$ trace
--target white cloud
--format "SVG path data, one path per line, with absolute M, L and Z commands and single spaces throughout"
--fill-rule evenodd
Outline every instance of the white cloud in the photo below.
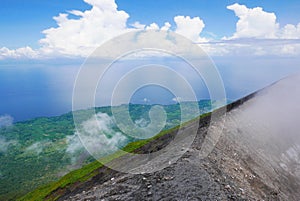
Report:
M 136 22 L 130 25 L 136 29 L 142 30 L 147 26 L 145 25 L 144 25 L 137 21 L 138 22 Z
M 74 134 L 76 135 L 71 135 L 66 137 L 67 148 L 66 151 L 67 153 L 72 155 L 79 151 L 81 151 L 85 148 L 84 147 L 81 142 L 78 136 L 78 135 Z
M 71 135 L 66 137 L 66 141 L 67 145 L 66 153 L 70 158 L 71 156 L 71 164 L 76 164 L 80 158 L 80 153 L 84 150 L 84 146 L 82 144 L 77 134 L 73 135 Z
M 105 154 L 109 154 L 117 150 L 119 146 L 124 146 L 128 141 L 127 137 L 120 133 L 113 130 L 113 119 L 105 113 L 97 113 L 95 116 L 86 121 L 81 124 L 79 129 L 76 134 L 80 137 L 82 143 L 87 149 L 94 157 L 99 158 L 105 155 Z M 68 139 L 68 144 L 67 153 L 73 154 L 83 146 L 79 142 L 77 137 L 74 139 Z
M 12 117 L 8 115 L 2 115 L 4 116 L 0 116 L 0 128 L 3 127 L 11 126 L 13 123 L 13 117 Z
M 289 39 L 300 39 L 300 23 L 296 26 L 291 24 L 287 24 L 282 30 L 280 34 L 281 35 L 280 38 Z
M 92 156 L 96 158 L 100 158 L 108 154 L 115 152 L 118 148 L 127 144 L 128 140 L 126 136 L 119 132 L 116 132 L 113 128 L 114 124 L 112 118 L 105 113 L 97 113 L 91 118 L 81 123 L 77 128 L 78 129 L 75 134 L 66 137 L 66 145 L 67 143 L 66 153 L 68 157 L 71 157 L 71 164 L 74 165 L 78 164 L 79 165 L 88 157 L 87 152 L 89 152 Z
M 281 154 L 280 158 L 281 162 L 280 165 L 282 168 L 290 173 L 295 176 L 300 177 L 300 147 L 299 143 L 288 148 L 285 152 Z
M 206 41 L 206 40 L 200 37 L 200 35 L 202 31 L 205 26 L 204 22 L 198 17 L 191 18 L 190 16 L 177 16 L 173 18 L 176 24 L 176 28 L 175 32 L 182 35 L 195 42 L 197 42 Z
M 159 26 L 155 23 L 153 23 L 151 24 L 144 29 L 148 30 L 159 30 Z
M 68 13 L 70 14 L 62 13 L 55 17 L 54 19 L 59 27 L 44 30 L 45 37 L 40 40 L 42 47 L 41 51 L 46 54 L 59 54 L 77 56 L 87 56 L 97 47 L 107 40 L 125 32 L 129 30 L 126 25 L 129 15 L 124 11 L 118 11 L 116 3 L 112 0 L 83 0 L 92 6 L 92 9 L 81 12 L 76 10 Z M 71 14 L 76 16 L 80 19 L 71 19 L 67 16 Z
M 236 24 L 236 31 L 231 37 L 224 37 L 220 44 L 207 45 L 212 54 L 225 55 L 278 55 L 283 56 L 300 55 L 300 44 L 298 40 L 293 41 L 289 39 L 300 39 L 300 24 L 296 25 L 288 24 L 281 28 L 278 22 L 275 13 L 264 11 L 262 7 L 249 8 L 244 5 L 237 4 L 230 5 L 226 8 L 233 11 L 239 19 Z M 242 41 L 239 39 L 249 39 L 246 41 Z
M 276 37 L 276 33 L 278 30 L 279 25 L 276 21 L 276 15 L 273 13 L 266 12 L 260 7 L 252 8 L 248 8 L 244 5 L 237 4 L 237 3 L 226 7 L 228 8 L 227 9 L 234 11 L 236 15 L 239 19 L 236 25 L 236 31 L 232 37 L 233 38 L 241 38 L 245 37 L 260 38 L 274 38 Z
M 186 37 L 192 41 L 202 43 L 202 48 L 212 55 L 245 54 L 263 55 L 267 54 L 294 55 L 300 54 L 300 46 L 297 44 L 286 44 L 269 47 L 261 44 L 258 45 L 254 40 L 248 44 L 228 43 L 228 41 L 242 38 L 261 39 L 300 39 L 300 23 L 297 25 L 287 24 L 281 28 L 278 22 L 275 13 L 265 11 L 262 7 L 249 8 L 244 5 L 236 4 L 227 6 L 227 9 L 232 10 L 238 18 L 236 25 L 236 32 L 231 36 L 223 37 L 220 43 L 211 43 L 209 39 L 200 36 L 205 26 L 205 24 L 200 17 L 178 16 L 174 16 L 175 27 L 172 27 L 168 21 L 161 27 L 154 22 L 148 25 L 143 24 L 138 21 L 127 26 L 129 15 L 127 12 L 119 10 L 115 0 L 82 0 L 92 6 L 91 8 L 83 11 L 77 10 L 72 10 L 65 13 L 61 13 L 53 18 L 58 26 L 47 29 L 43 31 L 44 37 L 39 40 L 41 48 L 34 50 L 30 47 L 24 47 L 16 49 L 9 49 L 5 47 L 0 48 L 0 60 L 8 58 L 19 59 L 25 58 L 34 59 L 53 57 L 69 56 L 74 57 L 86 57 L 90 55 L 94 49 L 110 39 L 121 34 L 134 30 L 154 30 L 173 31 Z M 73 14 L 76 18 L 71 17 Z
M 182 101 L 183 99 L 180 97 L 176 97 L 172 98 L 172 101 L 177 102 L 177 103 Z
M 227 6 L 227 9 L 234 11 L 236 15 L 239 19 L 236 25 L 236 31 L 232 36 L 226 39 L 247 38 L 270 39 L 300 39 L 300 23 L 297 25 L 288 24 L 281 28 L 279 24 L 276 20 L 277 20 L 275 13 L 269 12 L 264 11 L 261 7 L 252 8 L 248 8 L 244 5 L 236 4 L 231 5 Z
M 210 42 L 201 46 L 211 55 L 218 56 L 267 56 L 265 55 L 272 56 L 296 56 L 300 55 L 300 40 L 276 39 L 260 39 L 250 38 L 245 41 L 237 39 L 229 39 L 223 40 L 216 42 Z
M 138 127 L 147 127 L 148 126 L 150 122 L 147 120 L 143 118 L 136 120 L 135 123 Z
M 6 137 L 0 136 L 0 153 L 5 153 L 10 145 L 12 144 L 16 144 L 16 141 L 10 140 L 10 141 L 5 138 Z
M 136 22 L 130 25 L 132 27 L 127 26 L 127 21 L 130 15 L 124 11 L 119 10 L 114 0 L 83 0 L 92 6 L 92 8 L 84 11 L 74 10 L 66 12 L 52 18 L 56 21 L 57 27 L 52 27 L 43 31 L 44 38 L 40 39 L 41 49 L 34 50 L 29 47 L 20 48 L 15 50 L 11 50 L 4 47 L 0 49 L 0 59 L 11 58 L 38 58 L 64 56 L 76 56 L 85 57 L 91 54 L 94 49 L 98 47 L 106 41 L 114 37 L 132 30 L 160 30 L 167 31 L 171 29 L 171 24 L 167 22 L 161 27 L 156 23 L 152 23 L 147 26 L 138 22 Z M 192 18 L 188 16 L 178 16 L 174 18 L 176 25 L 176 32 L 185 36 L 191 40 L 198 41 L 202 40 L 199 36 L 204 26 L 203 21 L 198 17 Z M 74 15 L 78 19 L 73 19 L 70 15 Z
M 25 149 L 25 151 L 28 155 L 28 153 L 31 154 L 33 153 L 39 155 L 43 150 L 48 143 L 49 145 L 49 142 L 45 141 L 41 142 L 38 142 L 34 143 Z
M 3 152 L 5 153 L 6 152 L 8 147 L 10 143 L 8 142 L 7 141 L 4 137 L 0 136 L 0 153 Z
M 163 27 L 161 27 L 162 32 L 163 31 L 167 31 L 170 30 L 171 26 L 172 25 L 168 22 L 165 22 Z
M 33 59 L 38 58 L 38 52 L 32 49 L 33 48 L 26 46 L 28 47 L 24 47 L 13 50 L 9 49 L 5 47 L 0 48 L 0 60 L 6 58 L 12 58 L 16 59 L 21 58 L 26 58 Z
M 144 98 L 143 101 L 146 102 L 144 103 L 151 102 L 148 98 Z

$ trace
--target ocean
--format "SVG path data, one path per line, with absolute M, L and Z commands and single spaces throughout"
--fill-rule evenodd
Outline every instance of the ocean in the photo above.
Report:
M 23 66 L 0 66 L 0 116 L 7 115 L 11 116 L 15 122 L 21 121 L 37 117 L 46 116 L 56 116 L 71 111 L 72 107 L 72 94 L 73 86 L 79 67 L 49 67 L 41 66 L 37 67 Z
M 18 63 L 17 62 L 6 64 L 0 63 L 0 121 L 3 116 L 12 117 L 14 122 L 22 121 L 38 117 L 47 117 L 60 115 L 72 111 L 72 96 L 74 84 L 78 73 L 80 69 L 80 62 L 73 65 L 65 65 L 59 64 L 55 65 L 55 61 L 50 64 L 43 64 Z M 235 100 L 264 87 L 279 79 L 299 70 L 299 68 L 290 68 L 275 67 L 272 65 L 262 68 L 261 66 L 252 66 L 252 68 L 242 68 L 238 65 L 217 65 L 223 80 L 227 98 L 231 100 Z M 174 96 L 169 92 L 158 87 L 145 87 L 131 98 L 132 103 L 145 104 L 173 104 Z M 207 90 L 203 88 L 204 84 L 191 78 L 193 83 L 191 84 L 196 94 L 198 100 L 205 99 L 210 99 Z M 192 73 L 181 71 L 181 74 L 188 78 Z M 273 74 L 267 73 L 273 70 Z

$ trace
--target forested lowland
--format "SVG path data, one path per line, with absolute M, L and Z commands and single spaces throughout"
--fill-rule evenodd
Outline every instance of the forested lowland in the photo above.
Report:
M 56 180 L 72 170 L 77 169 L 84 165 L 92 162 L 95 160 L 85 149 L 77 135 L 73 119 L 73 112 L 55 117 L 42 117 L 22 122 L 15 123 L 11 126 L 0 128 L 0 200 L 13 200 L 36 188 L 46 183 Z M 115 133 L 122 133 L 126 138 L 118 146 L 122 148 L 129 143 L 137 140 L 130 136 L 125 136 L 114 122 L 111 107 L 99 107 L 91 109 L 97 114 L 102 114 L 99 118 L 105 117 L 103 121 L 107 128 L 105 133 L 107 140 L 112 139 Z M 116 106 L 114 111 L 121 111 L 125 108 L 129 108 L 130 117 L 133 122 L 141 127 L 145 127 L 150 123 L 149 112 L 153 105 L 130 104 L 126 105 Z M 179 125 L 181 123 L 181 109 L 179 104 L 162 105 L 168 116 L 163 131 Z M 192 111 L 187 111 L 190 115 L 191 119 L 208 112 L 217 107 L 216 103 L 209 100 L 202 100 L 197 103 L 199 107 L 199 113 Z M 81 114 L 83 124 L 85 123 L 91 126 L 91 117 L 89 110 L 75 111 Z M 192 103 L 184 102 L 187 106 Z M 106 154 L 110 151 L 104 150 Z

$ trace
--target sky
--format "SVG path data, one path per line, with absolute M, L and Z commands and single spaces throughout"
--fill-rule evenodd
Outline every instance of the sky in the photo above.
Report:
M 165 0 L 161 1 L 145 0 L 64 0 L 3 0 L 0 4 L 0 23 L 1 27 L 0 38 L 0 59 L 38 59 L 62 57 L 86 57 L 98 46 L 113 37 L 131 30 L 158 29 L 172 31 L 179 33 L 197 43 L 205 43 L 204 48 L 211 56 L 248 55 L 298 56 L 300 52 L 299 42 L 300 38 L 300 11 L 300 3 L 296 0 L 283 1 L 255 0 L 232 1 L 228 0 L 193 0 L 179 1 Z

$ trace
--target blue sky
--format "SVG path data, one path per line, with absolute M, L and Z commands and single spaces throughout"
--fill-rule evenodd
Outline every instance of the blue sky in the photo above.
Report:
M 1 14 L 0 23 L 1 27 L 0 38 L 0 47 L 4 46 L 12 49 L 28 45 L 34 47 L 38 47 L 38 40 L 43 37 L 42 31 L 50 27 L 57 26 L 52 16 L 55 16 L 62 12 L 69 10 L 78 9 L 86 9 L 90 7 L 89 5 L 80 0 L 12 0 L 2 0 L 0 4 L 0 16 Z
M 118 10 L 123 10 L 129 14 L 128 25 L 137 21 L 143 24 L 148 25 L 154 22 L 161 26 L 167 21 L 174 25 L 173 18 L 179 15 L 195 17 L 198 16 L 204 21 L 205 27 L 201 34 L 204 37 L 213 37 L 219 39 L 225 36 L 231 36 L 235 31 L 236 23 L 238 19 L 235 15 L 233 11 L 228 10 L 226 6 L 236 3 L 247 6 L 248 8 L 261 7 L 268 12 L 274 12 L 277 17 L 277 21 L 280 25 L 291 24 L 297 25 L 300 21 L 300 3 L 296 0 L 282 1 L 276 0 L 272 1 L 268 0 L 247 0 L 241 1 L 237 0 L 233 1 L 205 0 L 187 0 L 183 1 L 165 0 L 160 1 L 146 0 L 117 0 Z M 70 10 L 79 10 L 84 11 L 92 7 L 81 0 L 2 0 L 0 7 L 0 23 L 1 27 L 0 38 L 0 47 L 6 47 L 10 49 L 15 49 L 20 47 L 29 46 L 34 49 L 39 47 L 39 39 L 43 38 L 42 31 L 48 28 L 57 26 L 53 18 L 60 13 L 64 13 Z
M 263 0 L 221 0 L 223 1 L 215 0 L 194 0 L 180 1 L 164 0 L 160 1 L 146 0 L 141 1 L 139 0 L 133 0 L 129 1 L 125 0 L 120 0 L 118 1 L 119 8 L 128 11 L 131 17 L 130 21 L 140 20 L 142 22 L 148 24 L 152 22 L 158 22 L 162 25 L 164 21 L 172 21 L 172 18 L 177 15 L 188 15 L 193 17 L 198 16 L 205 21 L 206 26 L 205 31 L 214 33 L 220 37 L 232 34 L 235 30 L 235 25 L 237 18 L 232 11 L 226 10 L 226 6 L 236 3 L 240 3 L 249 7 L 262 7 L 267 11 L 276 13 L 279 19 L 279 23 L 285 24 L 290 23 L 296 23 L 300 22 L 300 4 L 298 0 L 286 1 L 281 1 L 277 0 L 273 1 Z

